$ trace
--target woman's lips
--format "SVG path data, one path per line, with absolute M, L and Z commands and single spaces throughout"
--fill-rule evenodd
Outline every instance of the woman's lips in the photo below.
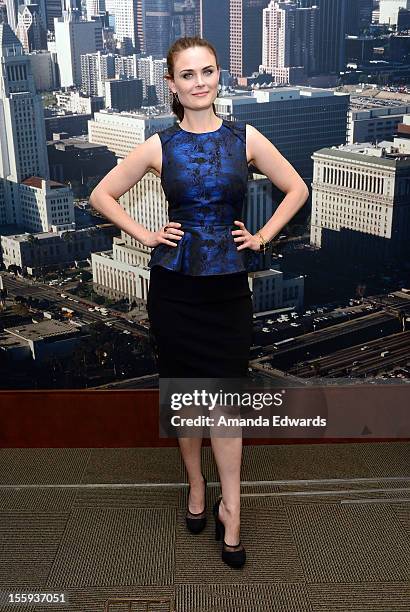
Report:
M 196 96 L 200 96 L 207 95 L 208 92 L 199 92 L 195 94 L 192 95 Z

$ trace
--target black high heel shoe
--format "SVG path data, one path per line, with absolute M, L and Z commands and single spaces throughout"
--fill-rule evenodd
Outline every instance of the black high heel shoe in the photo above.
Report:
M 241 568 L 244 564 L 246 560 L 246 553 L 245 549 L 241 543 L 241 541 L 236 545 L 227 545 L 224 539 L 225 531 L 225 527 L 223 523 L 219 518 L 219 506 L 222 499 L 221 497 L 213 506 L 213 513 L 215 520 L 215 540 L 223 540 L 222 553 L 222 560 L 232 568 Z M 235 549 L 239 550 L 227 550 L 227 548 Z
M 204 475 L 202 474 L 204 480 L 205 492 L 205 506 L 203 511 L 199 513 L 192 513 L 189 509 L 189 504 L 187 502 L 186 524 L 189 531 L 194 534 L 198 534 L 205 528 L 206 524 L 206 501 L 207 481 Z M 188 491 L 188 502 L 189 502 L 190 486 L 189 484 Z

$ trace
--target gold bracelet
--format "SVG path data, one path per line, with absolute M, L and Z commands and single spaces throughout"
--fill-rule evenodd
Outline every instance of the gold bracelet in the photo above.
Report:
M 257 235 L 259 236 L 260 240 L 260 245 L 262 245 L 264 255 L 266 252 L 267 242 L 265 240 L 262 235 L 260 231 L 257 231 Z

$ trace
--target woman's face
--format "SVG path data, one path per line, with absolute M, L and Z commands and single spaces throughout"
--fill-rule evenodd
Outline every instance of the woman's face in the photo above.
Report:
M 177 93 L 181 104 L 185 107 L 195 109 L 209 107 L 217 96 L 218 90 L 218 86 L 220 71 L 217 69 L 215 55 L 206 47 L 192 47 L 176 54 L 174 64 L 174 79 L 169 81 L 169 85 L 172 92 Z

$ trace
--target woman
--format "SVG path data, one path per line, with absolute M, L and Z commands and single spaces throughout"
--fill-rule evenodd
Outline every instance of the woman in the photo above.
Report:
M 203 38 L 179 38 L 171 47 L 167 55 L 168 73 L 166 77 L 173 97 L 172 107 L 180 122 L 152 136 L 134 149 L 122 163 L 108 173 L 91 194 L 90 203 L 101 213 L 144 245 L 152 247 L 150 287 L 147 305 L 152 335 L 157 345 L 159 375 L 165 377 L 244 377 L 247 373 L 252 331 L 252 302 L 243 257 L 245 248 L 260 252 L 276 236 L 301 207 L 308 197 L 307 187 L 292 166 L 262 134 L 251 125 L 219 119 L 213 102 L 217 96 L 220 69 L 214 47 Z M 240 478 L 242 438 L 210 437 L 220 477 L 222 496 L 214 506 L 216 538 L 223 538 L 222 559 L 232 567 L 242 567 L 247 554 L 240 540 Z M 116 200 L 144 176 L 149 170 L 160 176 L 169 206 L 169 222 L 157 231 L 150 231 L 130 218 Z M 251 162 L 287 195 L 271 218 L 254 236 L 249 232 L 240 218 L 246 194 L 247 166 Z M 179 438 L 179 444 L 188 475 L 189 487 L 186 523 L 192 533 L 202 532 L 206 521 L 206 482 L 201 470 L 201 438 Z

